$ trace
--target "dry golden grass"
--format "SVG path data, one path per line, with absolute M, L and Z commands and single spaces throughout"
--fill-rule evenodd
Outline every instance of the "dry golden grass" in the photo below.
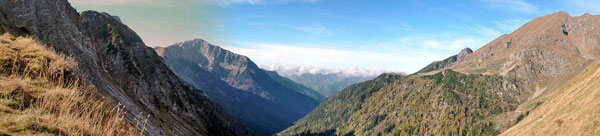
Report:
M 598 60 L 591 64 L 585 70 L 565 84 L 565 85 L 549 97 L 544 103 L 534 110 L 523 120 L 502 134 L 503 135 L 511 136 L 516 135 L 541 135 L 545 136 L 550 135 L 576 135 L 595 136 L 600 135 L 600 101 L 598 101 L 600 98 L 600 60 Z
M 93 93 L 92 89 L 81 84 L 74 74 L 77 69 L 76 62 L 72 59 L 58 54 L 46 48 L 31 38 L 23 37 L 15 37 L 5 33 L 0 38 L 0 135 L 141 135 L 142 133 L 125 122 L 121 106 L 113 106 L 105 99 Z

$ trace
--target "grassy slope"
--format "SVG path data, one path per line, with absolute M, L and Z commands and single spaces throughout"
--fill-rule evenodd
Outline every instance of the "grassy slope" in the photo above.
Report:
M 600 135 L 600 60 L 597 60 L 586 68 L 582 73 L 572 79 L 547 99 L 544 103 L 534 110 L 520 122 L 502 134 L 507 136 L 516 135 Z
M 5 34 L 0 37 L 0 135 L 140 135 L 137 131 L 122 119 L 120 108 L 113 108 L 106 99 L 92 93 L 90 88 L 78 83 L 78 78 L 72 73 L 76 72 L 77 66 L 74 60 L 51 51 L 30 38 L 15 37 Z
M 333 134 L 376 135 L 423 135 L 440 135 L 444 134 L 463 135 L 490 135 L 499 134 L 494 129 L 493 117 L 500 113 L 514 110 L 519 102 L 515 97 L 522 91 L 517 89 L 518 84 L 514 84 L 514 80 L 506 79 L 499 76 L 477 75 L 478 74 L 466 75 L 451 70 L 447 70 L 436 74 L 425 76 L 408 75 L 410 76 L 385 74 L 373 80 L 351 86 L 339 93 L 327 99 L 311 113 L 291 127 L 280 133 L 279 135 L 309 135 L 322 134 L 329 135 Z

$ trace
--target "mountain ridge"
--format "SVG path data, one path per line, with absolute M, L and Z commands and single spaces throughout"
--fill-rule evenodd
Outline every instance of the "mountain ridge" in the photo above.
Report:
M 592 15 L 573 17 L 564 11 L 537 18 L 529 22 L 510 34 L 502 35 L 469 55 L 464 55 L 463 60 L 452 59 L 442 67 L 435 68 L 426 74 L 415 74 L 390 80 L 384 80 L 378 79 L 354 85 L 327 99 L 311 113 L 291 127 L 280 133 L 280 135 L 295 135 L 327 133 L 332 134 L 355 134 L 360 135 L 397 134 L 420 135 L 424 134 L 487 135 L 498 134 L 508 129 L 522 118 L 521 113 L 531 111 L 546 100 L 547 96 L 564 84 L 600 56 L 600 45 L 597 41 L 600 36 L 600 16 Z M 465 126 L 429 128 L 432 119 L 469 124 Z M 491 107 L 500 107 L 509 106 L 498 111 L 493 110 L 488 113 L 489 107 L 473 107 L 483 101 L 474 101 L 473 97 L 481 97 L 495 101 L 486 103 Z M 434 98 L 434 100 L 456 99 L 460 103 L 449 103 L 451 107 L 460 109 L 442 108 L 444 104 L 434 103 L 430 105 L 428 99 L 422 98 Z M 364 100 L 374 100 L 362 105 L 346 105 L 342 103 L 353 103 L 355 99 Z M 403 118 L 406 110 L 413 110 L 417 116 L 412 119 Z M 451 97 L 441 97 L 428 92 L 442 91 L 444 95 L 448 90 Z M 464 111 L 466 116 L 481 117 L 472 122 L 462 120 Z M 418 112 L 431 110 L 446 112 L 450 111 L 449 115 Z M 427 94 L 409 95 L 400 95 L 410 91 L 424 92 Z M 438 84 L 438 80 L 430 81 L 432 77 L 442 77 L 442 85 Z M 393 102 L 383 103 L 375 100 L 389 100 L 384 96 L 394 96 L 389 98 Z M 321 124 L 326 119 L 338 121 L 331 124 Z M 445 76 L 450 71 L 456 71 L 458 76 Z M 353 98 L 349 95 L 340 94 L 367 94 L 357 96 Z M 480 121 L 487 121 L 483 126 L 475 125 Z M 482 92 L 482 94 L 462 93 L 466 92 Z M 473 115 L 473 109 L 480 113 Z M 383 113 L 396 113 L 392 116 Z M 508 103 L 495 103 L 499 101 L 505 101 Z M 486 81 L 482 82 L 471 79 L 476 79 Z M 456 84 L 451 81 L 461 81 Z M 426 105 L 430 107 L 421 108 Z
M 467 56 L 473 53 L 473 51 L 469 48 L 467 47 L 462 50 L 457 54 L 440 61 L 435 61 L 426 66 L 420 70 L 415 73 L 426 73 L 439 70 L 452 66 L 452 65 L 462 61 Z
M 190 84 L 207 92 L 208 96 L 225 107 L 228 112 L 236 116 L 247 126 L 262 135 L 269 135 L 277 132 L 287 127 L 306 114 L 315 107 L 323 96 L 313 97 L 316 93 L 311 90 L 305 90 L 300 86 L 290 81 L 286 82 L 286 78 L 280 76 L 275 73 L 270 73 L 261 69 L 251 60 L 245 56 L 237 54 L 209 43 L 200 39 L 196 39 L 178 43 L 167 47 L 159 47 L 155 48 L 157 53 L 162 56 L 171 69 L 180 77 Z
M 76 60 L 80 69 L 77 73 L 81 80 L 94 87 L 95 92 L 107 98 L 114 105 L 122 104 L 125 109 L 125 120 L 130 123 L 137 123 L 132 120 L 148 120 L 144 127 L 145 134 L 170 135 L 251 135 L 247 130 L 228 115 L 219 106 L 212 102 L 200 91 L 185 85 L 171 72 L 158 55 L 151 48 L 146 47 L 139 36 L 116 18 L 108 14 L 91 11 L 80 14 L 71 6 L 67 0 L 3 0 L 0 4 L 0 32 L 7 32 L 19 36 L 31 36 L 61 54 L 70 56 Z

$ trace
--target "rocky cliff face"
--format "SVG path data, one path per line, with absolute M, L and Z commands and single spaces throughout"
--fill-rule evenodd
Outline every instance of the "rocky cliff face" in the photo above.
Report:
M 582 71 L 582 69 L 600 56 L 600 44 L 598 41 L 600 37 L 600 16 L 586 14 L 582 16 L 574 17 L 565 12 L 559 12 L 552 14 L 537 18 L 529 22 L 510 34 L 501 36 L 482 47 L 467 57 L 461 62 L 450 67 L 450 69 L 466 73 L 498 74 L 517 79 L 524 82 L 523 87 L 530 88 L 530 95 L 521 95 L 522 99 L 530 100 L 521 105 L 516 111 L 525 112 L 532 110 L 548 96 L 565 84 L 570 79 Z M 515 119 L 521 114 L 516 112 L 508 114 L 506 118 L 510 117 Z M 503 129 L 507 129 L 511 124 L 506 123 Z
M 468 73 L 479 73 L 498 74 L 518 77 L 531 82 L 532 87 L 545 88 L 549 89 L 558 87 L 560 80 L 571 77 L 594 59 L 600 56 L 600 43 L 598 42 L 600 34 L 600 16 L 595 16 L 588 14 L 582 16 L 574 17 L 565 12 L 558 12 L 553 14 L 541 17 L 529 22 L 511 34 L 504 35 L 487 44 L 472 54 L 466 57 L 464 61 L 459 64 L 453 66 L 452 69 Z
M 295 90 L 295 87 L 291 87 L 274 80 L 272 76 L 258 67 L 255 63 L 245 56 L 233 53 L 202 40 L 194 40 L 178 43 L 165 48 L 156 48 L 156 50 L 165 60 L 171 69 L 179 76 L 191 85 L 206 91 L 209 97 L 210 97 L 225 107 L 228 112 L 239 118 L 242 122 L 253 130 L 260 134 L 267 135 L 275 133 L 289 126 L 295 121 L 307 114 L 318 104 L 319 100 L 313 98 L 307 95 L 304 90 Z
M 184 85 L 168 68 L 157 54 L 150 48 L 145 46 L 141 39 L 130 29 L 114 17 L 107 14 L 90 11 L 79 14 L 66 0 L 0 0 L 0 32 L 8 32 L 18 35 L 31 36 L 59 52 L 73 57 L 78 63 L 80 70 L 78 74 L 88 84 L 95 86 L 96 90 L 115 104 L 119 103 L 125 106 L 130 120 L 147 120 L 148 122 L 145 126 L 146 134 L 165 135 L 249 135 L 248 131 L 231 119 L 219 106 L 212 102 L 200 91 Z
M 600 101 L 598 101 L 600 94 L 598 87 L 600 87 L 600 60 L 597 60 L 588 66 L 579 74 L 569 81 L 558 90 L 547 98 L 547 100 L 534 110 L 520 113 L 520 118 L 518 124 L 517 124 L 506 131 L 501 135 L 511 136 L 518 135 L 595 135 L 600 134 L 600 107 Z

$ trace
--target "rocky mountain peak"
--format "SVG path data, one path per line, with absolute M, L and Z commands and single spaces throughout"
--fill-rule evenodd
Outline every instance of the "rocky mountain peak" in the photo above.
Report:
M 270 135 L 279 131 L 285 128 L 317 106 L 319 98 L 314 99 L 310 96 L 318 95 L 318 93 L 305 87 L 300 87 L 300 85 L 275 73 L 262 70 L 253 62 L 247 57 L 227 50 L 200 39 L 197 39 L 179 43 L 163 48 L 156 48 L 156 52 L 160 54 L 172 70 L 185 81 L 198 88 L 205 90 L 209 97 L 222 105 L 232 114 L 239 117 L 244 124 L 256 132 L 261 135 Z
M 560 11 L 556 12 L 550 15 L 551 16 L 556 16 L 567 17 L 571 17 L 571 15 L 567 12 L 563 11 Z
M 203 39 L 197 38 L 195 39 L 182 42 L 176 43 L 175 44 L 175 45 L 180 47 L 181 48 L 199 48 L 203 46 L 210 46 L 210 43 L 207 42 Z
M 461 61 L 468 55 L 472 54 L 474 52 L 469 48 L 468 47 L 463 49 L 457 54 L 457 61 Z
M 176 43 L 168 47 L 162 48 L 157 48 L 156 52 L 160 54 L 164 57 L 167 56 L 176 57 L 192 61 L 197 64 L 201 66 L 205 69 L 212 72 L 216 71 L 220 71 L 225 73 L 238 74 L 243 74 L 247 69 L 251 69 L 248 72 L 254 73 L 258 66 L 247 57 L 243 55 L 237 54 L 210 43 L 202 39 L 196 39 L 178 43 Z M 229 77 L 223 77 L 226 78 L 231 78 Z M 171 54 L 164 54 L 169 53 Z

